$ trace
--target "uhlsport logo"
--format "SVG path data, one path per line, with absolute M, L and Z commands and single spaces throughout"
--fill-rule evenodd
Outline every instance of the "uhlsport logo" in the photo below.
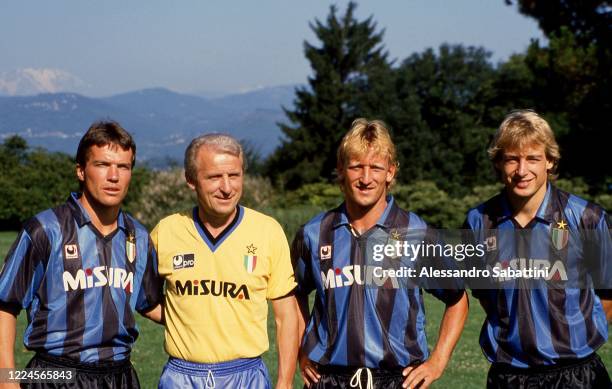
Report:
M 497 243 L 496 236 L 490 236 L 485 239 L 485 241 L 486 251 L 489 252 L 497 250 Z
M 205 279 L 201 280 L 188 280 L 184 282 L 177 280 L 175 283 L 176 293 L 179 295 L 186 295 L 193 296 L 197 295 L 202 296 L 207 296 L 222 297 L 241 300 L 250 300 L 249 292 L 247 286 L 244 284 L 239 285 L 231 282 Z
M 322 260 L 326 260 L 331 258 L 332 254 L 332 246 L 330 245 L 325 245 L 320 247 L 320 259 Z
M 65 245 L 64 246 L 64 250 L 65 258 L 68 259 L 77 259 L 78 257 L 78 246 L 75 244 L 67 244 Z
M 188 268 L 193 268 L 195 264 L 195 255 L 192 253 L 188 253 L 186 254 L 179 254 L 174 256 L 173 259 L 173 269 L 176 270 Z
M 121 268 L 116 268 L 104 266 L 99 266 L 93 268 L 79 269 L 74 276 L 68 271 L 63 272 L 63 285 L 66 292 L 70 291 L 87 289 L 107 286 L 120 289 L 124 289 L 127 293 L 132 293 L 133 283 L 133 273 Z

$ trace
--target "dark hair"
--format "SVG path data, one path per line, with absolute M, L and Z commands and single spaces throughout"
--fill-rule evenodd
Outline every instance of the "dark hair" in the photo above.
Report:
M 86 165 L 89 149 L 94 145 L 99 147 L 112 144 L 120 146 L 124 150 L 132 150 L 132 167 L 135 165 L 136 146 L 132 136 L 115 121 L 97 121 L 92 124 L 80 141 L 77 149 L 76 160 L 77 164 L 83 167 Z

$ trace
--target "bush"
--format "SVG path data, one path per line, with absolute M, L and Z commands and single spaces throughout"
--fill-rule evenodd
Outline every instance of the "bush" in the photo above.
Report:
M 191 208 L 196 204 L 194 192 L 187 185 L 184 176 L 184 170 L 179 168 L 176 168 L 164 171 L 157 171 L 152 174 L 151 178 L 144 186 L 139 197 L 131 206 L 135 217 L 146 226 L 150 229 L 156 225 L 159 220 L 173 213 Z

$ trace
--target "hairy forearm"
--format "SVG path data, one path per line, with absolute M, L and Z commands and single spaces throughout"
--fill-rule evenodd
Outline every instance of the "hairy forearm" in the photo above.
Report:
M 431 358 L 446 365 L 459 339 L 464 327 L 468 312 L 468 303 L 467 294 L 465 294 L 458 302 L 451 306 L 447 306 L 444 312 L 440 327 L 438 340 L 432 352 Z
M 297 294 L 296 299 L 298 307 L 298 313 L 297 317 L 298 323 L 298 338 L 300 345 L 305 331 L 306 324 L 308 320 L 310 313 L 308 302 L 308 296 L 306 295 Z
M 294 297 L 290 296 L 282 299 L 281 301 L 273 301 L 277 334 L 276 336 L 278 348 L 278 375 L 277 388 L 291 388 L 296 365 L 298 348 L 298 319 L 296 302 Z

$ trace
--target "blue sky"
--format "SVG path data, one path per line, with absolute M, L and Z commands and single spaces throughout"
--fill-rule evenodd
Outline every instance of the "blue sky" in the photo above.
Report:
M 332 2 L 317 0 L 306 1 L 276 0 L 237 1 L 189 0 L 170 1 L 68 0 L 39 1 L 3 0 L 0 6 L 0 73 L 25 68 L 48 68 L 64 70 L 85 82 L 77 91 L 93 97 L 158 86 L 182 92 L 239 92 L 266 86 L 304 83 L 311 70 L 303 55 L 303 41 L 316 42 L 307 24 L 315 18 L 325 19 Z M 504 0 L 377 0 L 359 1 L 357 16 L 362 19 L 372 14 L 379 27 L 386 29 L 384 43 L 392 58 L 402 60 L 412 53 L 446 42 L 482 46 L 493 52 L 493 61 L 505 60 L 511 53 L 522 52 L 533 38 L 543 39 L 535 21 L 519 14 L 515 6 L 506 6 Z M 343 12 L 348 1 L 337 1 Z

